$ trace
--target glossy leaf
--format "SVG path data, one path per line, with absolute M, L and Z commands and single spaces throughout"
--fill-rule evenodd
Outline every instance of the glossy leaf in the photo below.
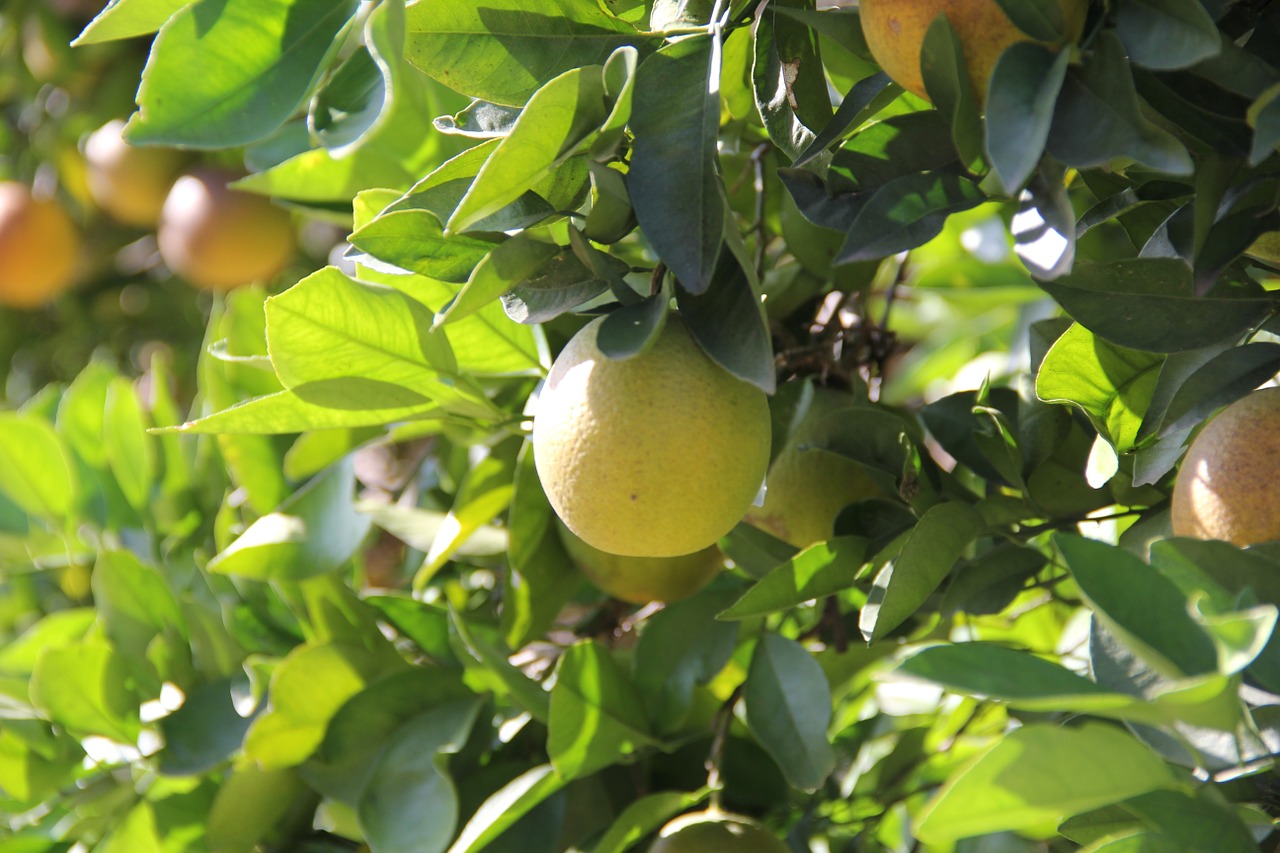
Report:
M 454 0 L 427 0 L 408 7 L 406 58 L 421 70 L 464 95 L 506 105 L 520 105 L 549 80 L 573 68 L 602 63 L 616 48 L 636 42 L 639 36 L 634 28 L 595 5 L 565 0 Z
M 710 283 L 720 251 L 724 219 L 723 187 L 715 164 L 720 111 L 718 92 L 718 54 L 709 38 L 698 37 L 681 40 L 658 51 L 642 62 L 637 71 L 632 106 L 631 128 L 635 138 L 627 186 L 640 227 L 658 255 L 689 293 L 703 293 Z
M 1028 829 L 1056 822 L 1071 815 L 1154 790 L 1175 787 L 1175 778 L 1158 757 L 1121 730 L 1095 723 L 1071 729 L 1042 724 L 1025 726 L 1004 736 L 962 772 L 951 779 L 921 812 L 915 823 L 915 834 L 928 844 L 944 844 L 966 837 L 1006 830 Z
M 571 647 L 560 658 L 555 685 L 551 690 L 547 750 L 558 775 L 566 779 L 583 777 L 612 764 L 630 760 L 640 748 L 650 743 L 649 726 L 637 688 L 618 667 L 604 647 L 586 640 Z
M 210 561 L 209 571 L 256 579 L 297 580 L 335 571 L 350 559 L 368 531 L 371 520 L 356 511 L 353 505 L 355 478 L 351 461 L 344 461 L 318 476 L 292 496 L 275 511 L 255 521 L 227 548 Z
M 1075 324 L 1057 340 L 1046 355 L 1036 379 L 1036 394 L 1046 402 L 1071 403 L 1081 407 L 1095 428 L 1120 453 L 1134 448 L 1145 410 L 1152 396 L 1162 359 L 1158 355 L 1121 348 L 1096 337 L 1081 325 Z
M 139 112 L 132 117 L 124 133 L 132 143 L 215 148 L 243 145 L 261 139 L 280 127 L 302 101 L 313 76 L 332 51 L 334 41 L 356 10 L 355 0 L 205 0 L 182 9 L 165 27 L 154 43 L 138 94 Z
M 146 35 L 156 32 L 171 16 L 190 3 L 190 0 L 110 0 L 96 16 L 75 39 L 72 46 L 79 46 Z
M 447 853 L 475 853 L 485 848 L 539 804 L 563 788 L 568 781 L 557 773 L 551 764 L 535 767 L 516 778 L 485 800 L 462 829 Z
M 1215 23 L 1199 2 L 1179 2 L 1175 0 L 1130 0 L 1116 9 L 1116 31 L 1123 42 L 1130 59 L 1134 64 L 1154 69 L 1165 70 L 1187 67 L 1214 56 L 1220 51 L 1221 40 Z
M 985 127 L 986 154 L 1006 190 L 1013 193 L 1029 179 L 1042 154 L 1049 135 L 1055 103 L 1066 73 L 1070 54 L 1066 51 L 1055 53 L 1035 43 L 1022 42 L 1013 45 L 1001 55 L 992 74 L 986 106 Z
M 747 275 L 731 253 L 725 252 L 721 256 L 714 275 L 705 292 L 696 295 L 681 287 L 676 288 L 676 299 L 680 314 L 697 343 L 715 361 L 739 379 L 750 383 L 771 394 L 776 386 L 773 352 L 762 302 L 751 285 Z
M 779 611 L 850 588 L 861 569 L 867 554 L 867 541 L 861 537 L 840 537 L 810 546 L 772 570 L 746 592 L 730 607 L 719 614 L 718 619 L 744 619 Z
M 820 787 L 835 768 L 836 756 L 827 738 L 827 729 L 832 716 L 830 687 L 819 665 L 799 643 L 773 633 L 765 633 L 761 638 L 752 657 L 743 694 L 748 726 L 794 787 L 812 791 Z
M 871 591 L 859 617 L 859 627 L 868 644 L 879 640 L 907 619 L 925 603 L 982 528 L 982 517 L 968 504 L 949 502 L 936 505 L 925 513 L 903 542 L 897 556 L 882 568 L 876 576 Z

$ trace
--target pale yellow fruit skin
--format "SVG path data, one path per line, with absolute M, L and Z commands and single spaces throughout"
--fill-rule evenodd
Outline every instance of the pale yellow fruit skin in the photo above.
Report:
M 872 497 L 883 496 L 883 492 L 865 469 L 854 462 L 836 454 L 805 448 L 812 439 L 813 427 L 817 421 L 842 409 L 848 409 L 852 402 L 848 396 L 829 389 L 816 389 L 815 396 L 803 421 L 770 467 L 766 480 L 767 491 L 762 505 L 748 510 L 745 521 L 801 549 L 832 537 L 835 519 L 847 505 Z M 850 424 L 856 422 L 856 415 L 850 411 Z
M 770 452 L 770 422 L 766 394 L 720 368 L 699 348 L 680 319 L 673 314 L 649 349 L 627 360 L 609 359 L 598 350 L 596 336 L 604 317 L 591 321 L 570 340 L 553 365 L 538 402 L 532 434 L 536 467 L 545 491 L 558 516 L 572 532 L 597 549 L 622 556 L 670 557 L 695 553 L 713 544 L 739 521 L 761 487 Z
M 709 810 L 680 816 L 663 827 L 658 837 L 649 848 L 648 853 L 788 853 L 789 849 L 784 842 L 767 830 L 748 818 L 717 810 Z
M 1243 546 L 1280 539 L 1280 388 L 1268 388 L 1252 393 L 1224 409 L 1201 430 L 1185 455 L 1175 481 L 1172 502 L 1172 527 L 1174 535 L 1204 539 L 1219 539 Z
M 132 146 L 122 138 L 124 121 L 113 120 L 92 133 L 85 141 L 84 152 L 87 168 L 86 179 L 90 194 L 98 206 L 121 224 L 150 229 L 156 225 L 168 193 L 182 166 L 182 156 L 177 150 L 161 148 L 143 148 Z
M 236 176 L 213 170 L 200 170 L 179 177 L 171 189 L 163 206 L 157 232 L 160 255 L 168 268 L 198 288 L 224 290 L 271 279 L 289 263 L 295 252 L 295 233 L 290 215 L 264 197 L 228 189 L 227 184 Z
M 613 597 L 633 604 L 644 604 L 655 601 L 672 602 L 687 598 L 705 587 L 724 567 L 724 556 L 715 545 L 691 554 L 669 557 L 639 557 L 611 554 L 592 547 L 563 526 L 559 532 L 567 552 L 577 568 L 595 587 Z
M 19 182 L 0 182 L 0 305 L 24 309 L 36 308 L 62 293 L 75 283 L 78 274 L 82 241 L 76 224 L 56 200 L 35 198 L 28 187 Z
M 921 48 L 929 26 L 939 14 L 945 13 L 959 40 L 972 84 L 980 102 L 985 102 L 987 85 L 1000 54 L 1013 43 L 1033 40 L 1012 23 L 995 0 L 861 0 L 859 5 L 862 28 L 871 53 L 883 70 L 896 82 L 917 95 L 927 98 L 920 66 Z M 1060 0 L 1071 42 L 1077 40 L 1082 32 L 1087 12 L 1087 0 Z

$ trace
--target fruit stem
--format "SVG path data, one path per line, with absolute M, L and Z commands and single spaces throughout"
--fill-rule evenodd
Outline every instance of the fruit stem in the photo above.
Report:
M 713 738 L 706 765 L 708 773 L 707 784 L 709 791 L 709 804 L 711 810 L 719 810 L 721 806 L 721 795 L 723 787 L 721 771 L 728 730 L 733 718 L 734 708 L 743 695 L 744 684 L 739 684 L 720 708 L 713 719 Z

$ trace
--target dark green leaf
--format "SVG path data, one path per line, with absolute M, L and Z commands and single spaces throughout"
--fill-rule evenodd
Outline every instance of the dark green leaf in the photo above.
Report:
M 1197 0 L 1127 0 L 1116 8 L 1116 32 L 1125 45 L 1131 63 L 1153 69 L 1168 70 L 1190 66 L 1216 55 L 1220 49 L 1220 37 L 1215 23 Z
M 986 107 L 985 125 L 986 154 L 1007 192 L 1013 193 L 1027 181 L 1039 160 L 1048 138 L 1056 100 L 1066 74 L 1070 55 L 1066 50 L 1056 53 L 1040 45 L 1029 42 L 1021 42 L 1013 45 L 1002 54 L 997 62 L 991 79 Z
M 557 245 L 518 235 L 509 238 L 490 251 L 473 269 L 465 285 L 445 309 L 435 317 L 433 329 L 469 316 L 535 275 L 560 251 Z
M 1256 388 L 1280 371 L 1280 344 L 1272 342 L 1255 342 L 1230 348 L 1207 361 L 1181 383 L 1165 411 L 1156 434 L 1163 435 L 1182 431 L 1201 423 L 1216 410 L 1238 399 Z
M 1063 14 L 1064 6 L 1056 0 L 995 0 L 1000 7 L 1017 28 L 1037 41 L 1048 42 L 1058 41 L 1069 35 L 1066 29 L 1066 22 Z
M 830 687 L 820 667 L 810 654 L 798 643 L 774 633 L 764 633 L 752 657 L 743 694 L 748 726 L 781 769 L 792 786 L 811 791 L 818 789 L 835 768 L 836 757 L 827 738 L 827 729 L 832 716 Z
M 746 274 L 731 252 L 723 252 L 706 292 L 695 294 L 678 285 L 676 289 L 677 306 L 691 333 L 702 349 L 715 361 L 736 377 L 752 384 L 771 394 L 776 389 L 776 372 L 767 321 L 761 301 L 752 287 Z
M 236 710 L 233 693 L 237 686 L 232 680 L 219 680 L 199 686 L 187 695 L 182 707 L 162 719 L 159 724 L 164 741 L 164 749 L 159 756 L 159 770 L 166 775 L 189 776 L 205 773 L 224 763 L 239 749 L 254 715 L 242 716 Z
M 1061 534 L 1054 537 L 1076 581 L 1097 615 L 1109 629 L 1129 645 L 1157 670 L 1173 676 L 1211 673 L 1217 669 L 1217 658 L 1212 641 L 1187 612 L 1186 598 L 1181 590 L 1156 570 L 1123 549 L 1077 536 Z
M 982 528 L 982 517 L 966 503 L 947 502 L 935 505 L 925 513 L 912 531 L 906 537 L 896 557 L 880 570 L 860 615 L 859 628 L 869 644 L 881 639 L 917 611 L 935 590 Z
M 1094 49 L 1085 65 L 1069 69 L 1056 107 L 1047 149 L 1061 161 L 1080 168 L 1108 163 L 1115 158 L 1126 156 L 1154 169 L 1174 175 L 1188 175 L 1194 170 L 1189 154 L 1175 136 L 1145 118 L 1135 89 L 1122 42 L 1109 31 L 1104 31 L 1094 40 Z
M 743 619 L 796 607 L 804 602 L 834 594 L 851 587 L 867 556 L 867 540 L 861 537 L 849 536 L 834 538 L 807 548 L 772 570 L 746 592 L 730 607 L 717 616 L 721 619 Z
M 752 73 L 752 86 L 757 108 L 770 137 L 786 157 L 794 159 L 815 141 L 814 129 L 825 127 L 831 120 L 830 100 L 816 39 L 807 26 L 779 14 L 782 7 L 803 5 L 795 0 L 771 3 L 757 19 L 753 34 L 755 52 Z
M 615 359 L 624 359 L 640 354 L 659 334 L 668 317 L 669 291 L 665 283 L 659 292 L 631 305 L 626 305 L 611 312 L 600 325 L 597 336 L 597 343 L 602 353 L 607 357 Z
M 838 264 L 877 259 L 920 246 L 940 233 L 948 215 L 974 207 L 988 199 L 978 186 L 966 178 L 947 172 L 933 172 L 907 175 L 889 182 L 880 188 L 861 206 L 848 229 L 845 241 L 834 260 Z
M 1239 334 L 1261 321 L 1275 307 L 1275 302 L 1259 288 L 1251 286 L 1223 286 L 1218 293 L 1202 297 L 1195 295 L 1190 271 L 1180 259 L 1146 258 L 1105 263 L 1079 264 L 1071 274 L 1041 285 L 1082 325 L 1103 338 L 1127 348 L 1157 352 L 1177 352 L 1205 347 Z
M 960 39 L 945 14 L 938 14 L 928 27 L 921 47 L 920 68 L 924 84 L 931 100 L 950 125 L 952 138 L 962 161 L 969 165 L 981 163 L 982 147 L 982 128 L 978 105 L 980 96 L 986 93 L 975 93 L 967 68 Z
M 484 849 L 538 805 L 567 785 L 568 780 L 560 776 L 550 764 L 535 767 L 510 782 L 482 803 L 449 849 L 448 853 L 475 853 Z
M 720 251 L 724 227 L 724 190 L 717 169 L 717 142 L 720 114 L 719 90 L 711 85 L 719 76 L 718 55 L 710 38 L 694 37 L 671 44 L 646 59 L 637 69 L 630 124 L 635 138 L 627 187 L 642 231 L 658 255 L 687 291 L 701 294 L 709 286 Z

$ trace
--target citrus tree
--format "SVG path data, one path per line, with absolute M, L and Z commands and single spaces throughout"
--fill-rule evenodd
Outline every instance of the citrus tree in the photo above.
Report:
M 196 170 L 164 201 L 149 287 L 166 293 L 155 319 L 201 318 L 150 363 L 87 356 L 70 371 L 36 369 L 58 320 L 139 281 L 118 268 L 36 310 L 5 308 L 10 404 L 0 416 L 0 851 L 676 851 L 1247 851 L 1273 848 L 1280 746 L 1278 419 L 1273 391 L 1254 391 L 1280 371 L 1274 276 L 1280 257 L 1280 8 L 1225 0 L 753 0 L 114 0 L 82 26 L 39 3 L 15 3 L 5 32 L 48 34 L 46 80 L 20 38 L 4 48 L 31 73 L 7 98 L 8 179 L 55 173 L 74 199 L 76 162 L 93 163 L 92 131 L 123 115 L 89 106 L 103 81 L 139 81 L 122 140 Z M 238 249 L 164 236 L 164 227 L 221 198 L 275 203 Z M 342 245 L 289 264 L 267 238 L 292 226 L 339 229 Z M 184 266 L 203 252 L 246 272 L 228 281 Z

